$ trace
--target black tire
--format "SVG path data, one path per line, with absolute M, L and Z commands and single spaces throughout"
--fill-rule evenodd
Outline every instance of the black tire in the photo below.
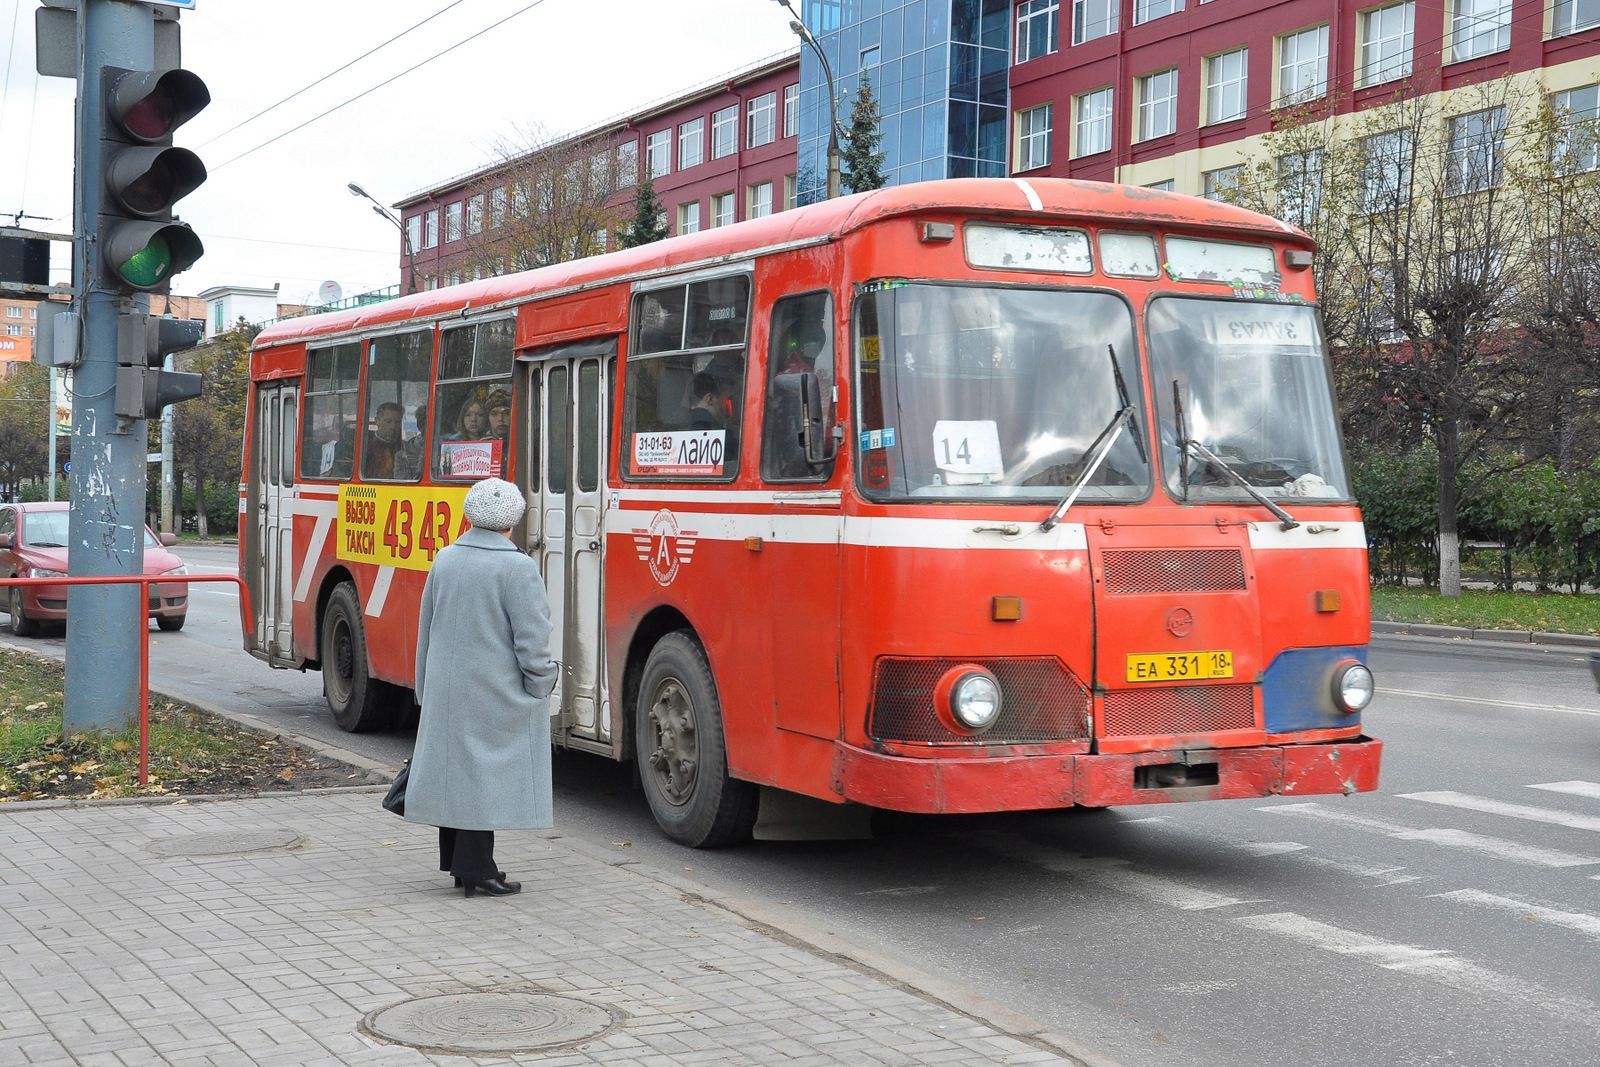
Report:
M 656 822 L 670 839 L 695 848 L 719 847 L 748 839 L 757 817 L 759 790 L 754 784 L 734 779 L 728 774 L 725 737 L 720 704 L 704 649 L 689 633 L 681 631 L 666 635 L 654 646 L 644 667 L 635 714 L 635 757 L 643 788 Z
M 157 617 L 157 625 L 161 631 L 170 632 L 174 632 L 182 630 L 186 621 L 186 615 L 171 617 Z
M 354 733 L 372 732 L 386 727 L 391 716 L 384 685 L 370 676 L 362 612 L 354 585 L 346 581 L 335 588 L 325 608 L 320 636 L 321 660 L 325 697 L 335 723 L 342 731 Z
M 18 637 L 33 637 L 39 633 L 39 622 L 26 614 L 23 602 L 23 589 L 13 585 L 10 589 L 8 608 L 10 619 L 9 627 L 12 634 Z

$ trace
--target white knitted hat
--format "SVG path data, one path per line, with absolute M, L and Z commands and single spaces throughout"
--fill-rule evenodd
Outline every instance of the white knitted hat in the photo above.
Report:
M 505 531 L 513 528 L 523 516 L 526 506 L 524 498 L 520 490 L 512 483 L 498 478 L 486 478 L 473 485 L 466 495 L 464 506 L 465 516 L 473 527 L 495 531 Z

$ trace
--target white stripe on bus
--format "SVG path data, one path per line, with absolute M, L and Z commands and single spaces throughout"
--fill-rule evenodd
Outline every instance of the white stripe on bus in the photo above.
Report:
M 1248 524 L 1250 545 L 1253 551 L 1272 550 L 1343 549 L 1364 549 L 1367 543 L 1362 522 L 1322 522 L 1304 519 L 1298 527 L 1285 531 L 1278 522 L 1253 522 Z
M 293 598 L 297 603 L 305 601 L 309 593 L 314 570 L 325 545 L 335 517 L 335 507 L 329 507 L 326 514 L 317 516 L 311 539 L 301 559 L 301 570 L 296 583 Z
M 1062 524 L 1047 532 L 1039 529 L 1038 523 L 990 524 L 976 519 L 951 519 L 783 514 L 749 514 L 673 511 L 680 529 L 698 538 L 722 541 L 740 541 L 753 536 L 780 543 L 809 544 L 847 544 L 860 546 L 943 549 L 990 549 L 1087 551 L 1086 532 L 1081 524 Z M 646 535 L 653 514 L 642 511 L 612 512 L 608 536 Z
M 364 612 L 367 616 L 376 618 L 380 617 L 387 599 L 395 572 L 394 566 L 380 565 L 369 600 Z
M 1041 199 L 1029 182 L 1020 178 L 1012 178 L 1012 180 L 1024 193 L 1031 209 L 1035 211 L 1041 211 L 1043 207 Z

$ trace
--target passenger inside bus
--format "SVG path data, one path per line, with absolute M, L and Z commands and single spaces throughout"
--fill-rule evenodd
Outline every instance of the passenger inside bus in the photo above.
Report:
M 445 435 L 443 440 L 449 441 L 482 440 L 488 435 L 489 419 L 485 404 L 480 400 L 469 397 L 459 410 L 455 428 L 451 433 Z
M 426 402 L 420 402 L 414 407 L 413 418 L 416 430 L 405 438 L 395 461 L 395 478 L 402 480 L 415 480 L 421 472 L 427 429 L 428 408 Z
M 362 467 L 363 478 L 392 479 L 400 476 L 397 470 L 397 461 L 402 448 L 401 426 L 403 419 L 403 409 L 399 403 L 386 402 L 379 405 L 375 415 L 373 428 L 369 431 L 365 440 Z
M 503 444 L 509 445 L 510 420 L 510 395 L 502 390 L 497 390 L 490 395 L 488 402 L 488 415 L 487 428 L 488 436 L 501 440 Z
M 701 372 L 693 376 L 691 386 L 692 403 L 689 412 L 689 428 L 695 430 L 720 430 L 726 426 L 726 402 L 715 377 L 711 373 Z

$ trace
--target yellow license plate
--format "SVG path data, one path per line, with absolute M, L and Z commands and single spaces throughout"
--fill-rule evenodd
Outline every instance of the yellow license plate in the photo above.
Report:
M 1181 680 L 1201 680 L 1233 677 L 1232 651 L 1200 651 L 1195 652 L 1152 654 L 1130 654 L 1127 658 L 1127 681 L 1132 682 L 1151 682 Z

